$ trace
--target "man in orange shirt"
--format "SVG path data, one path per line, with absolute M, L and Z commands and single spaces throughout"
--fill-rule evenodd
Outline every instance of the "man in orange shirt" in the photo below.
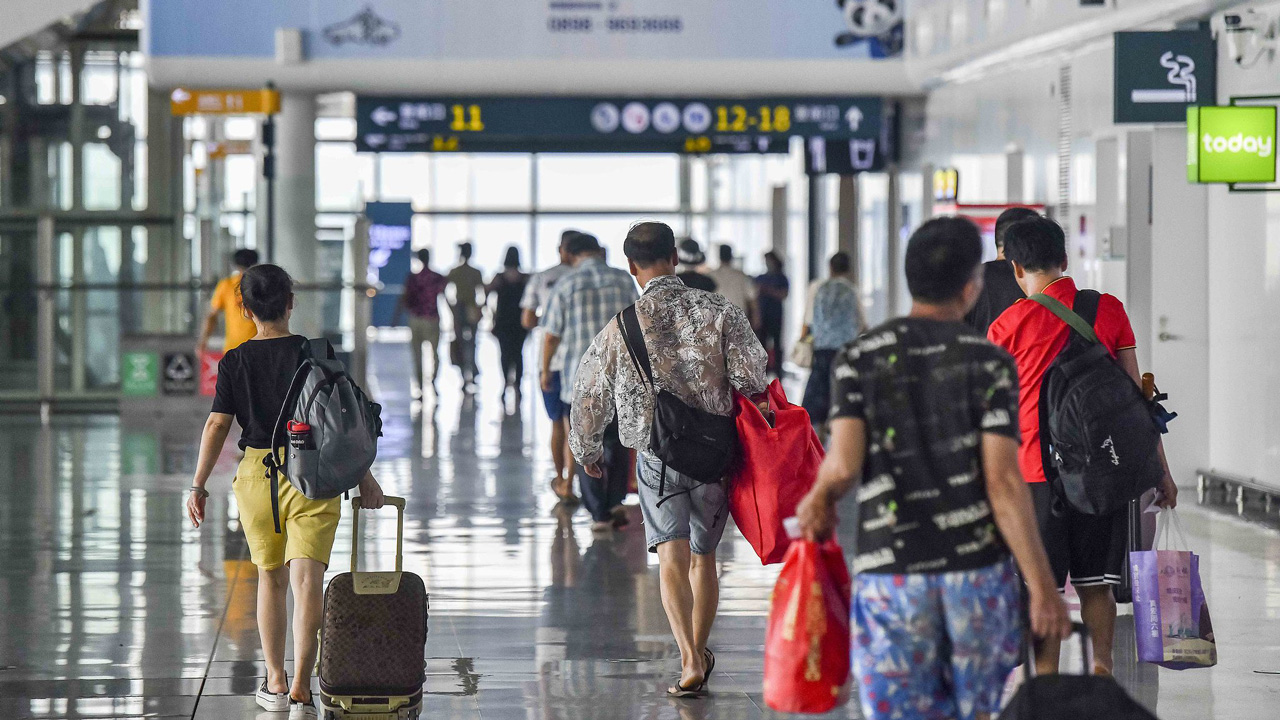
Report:
M 207 348 L 208 342 L 216 327 L 219 313 L 225 316 L 225 328 L 223 353 L 254 337 L 257 331 L 253 322 L 245 317 L 241 304 L 239 284 L 242 272 L 259 263 L 258 253 L 251 249 L 240 249 L 233 254 L 232 261 L 235 269 L 232 274 L 219 282 L 214 290 L 210 309 L 205 318 L 196 346 L 197 354 L 203 354 Z
M 988 338 L 1014 356 L 1020 388 L 1019 408 L 1021 435 L 1019 458 L 1020 471 L 1030 486 L 1042 539 L 1060 591 L 1069 577 L 1080 598 L 1082 618 L 1093 639 L 1095 674 L 1111 674 L 1116 605 L 1111 586 L 1120 585 L 1128 549 L 1128 509 L 1105 516 L 1086 515 L 1067 507 L 1055 512 L 1041 450 L 1040 393 L 1046 372 L 1068 342 L 1070 330 L 1067 324 L 1038 302 L 1018 300 L 989 327 Z M 1064 233 L 1054 221 L 1038 216 L 1018 221 L 1005 231 L 1005 257 L 1011 262 L 1017 282 L 1028 297 L 1043 293 L 1080 312 L 1086 302 L 1096 303 L 1093 327 L 1097 338 L 1138 385 L 1140 381 L 1135 336 L 1121 301 L 1108 294 L 1084 294 L 1065 273 L 1068 259 Z M 1040 673 L 1057 672 L 1060 641 L 1049 638 L 1038 649 L 1037 668 Z M 1165 473 L 1158 486 L 1158 504 L 1169 507 L 1176 505 L 1177 490 L 1160 450 Z

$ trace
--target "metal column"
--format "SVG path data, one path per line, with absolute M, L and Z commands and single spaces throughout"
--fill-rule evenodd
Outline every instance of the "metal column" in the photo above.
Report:
M 900 189 L 900 173 L 896 166 L 890 166 L 886 173 L 888 184 L 886 216 L 888 225 L 887 232 L 887 254 L 888 262 L 887 275 L 887 309 L 888 317 L 895 317 L 904 312 L 900 298 L 904 286 L 905 274 L 902 260 L 903 256 L 900 239 L 903 216 Z
M 360 386 L 367 387 L 368 344 L 368 331 L 371 324 L 371 316 L 372 302 L 367 289 L 370 220 L 362 214 L 357 219 L 352 239 L 348 246 L 351 253 L 350 264 L 353 270 L 352 306 L 353 328 L 353 349 L 350 372 Z
M 56 352 L 55 341 L 55 292 L 52 288 L 54 283 L 54 222 L 52 214 L 43 214 L 37 220 L 36 246 L 37 283 L 39 288 L 37 295 L 37 382 L 42 424 L 48 424 L 55 387 Z
M 821 263 L 823 251 L 822 230 L 823 208 L 821 190 L 821 176 L 808 175 L 808 277 L 810 281 L 817 279 L 821 273 Z

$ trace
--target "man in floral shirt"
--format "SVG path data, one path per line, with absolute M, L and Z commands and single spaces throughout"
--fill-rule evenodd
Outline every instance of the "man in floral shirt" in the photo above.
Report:
M 726 416 L 733 413 L 735 389 L 755 399 L 766 390 L 766 354 L 743 311 L 722 296 L 689 288 L 674 274 L 677 260 L 673 230 L 663 223 L 647 222 L 632 226 L 624 245 L 630 271 L 645 291 L 634 306 L 652 367 L 655 389 L 644 383 L 630 359 L 616 321 L 608 323 L 591 344 L 577 372 L 570 421 L 570 448 L 590 475 L 598 476 L 605 428 L 617 417 L 622 444 L 639 451 L 637 466 L 639 492 L 648 548 L 659 556 L 664 607 L 681 653 L 682 670 L 679 682 L 667 692 L 677 698 L 701 694 L 715 658 L 706 647 L 719 602 L 715 555 L 728 516 L 727 497 L 723 483 L 699 483 L 667 467 L 662 483 L 662 462 L 649 453 L 650 430 L 657 388 L 673 393 L 691 407 Z M 665 494 L 659 497 L 659 484 L 665 484 Z

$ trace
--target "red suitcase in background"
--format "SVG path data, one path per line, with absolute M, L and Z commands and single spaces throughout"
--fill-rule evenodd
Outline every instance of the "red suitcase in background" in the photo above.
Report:
M 766 565 L 781 562 L 791 542 L 783 526 L 784 519 L 794 516 L 797 505 L 813 485 L 824 453 L 807 413 L 802 407 L 789 403 L 779 381 L 774 379 L 767 390 L 773 421 L 772 426 L 752 401 L 739 393 L 735 394 L 735 412 L 739 438 L 739 460 L 732 473 L 728 490 L 730 510 L 737 527 Z

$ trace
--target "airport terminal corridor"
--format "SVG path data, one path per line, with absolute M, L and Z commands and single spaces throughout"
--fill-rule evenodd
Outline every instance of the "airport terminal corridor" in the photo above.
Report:
M 375 473 L 388 493 L 407 497 L 405 569 L 421 574 L 431 596 L 423 717 L 558 720 L 621 718 L 699 720 L 777 717 L 762 701 L 763 636 L 776 567 L 763 567 L 745 541 L 731 531 L 720 549 L 721 611 L 710 641 L 720 660 L 706 700 L 677 702 L 661 695 L 680 666 L 659 598 L 656 559 L 645 551 L 634 494 L 628 500 L 632 523 L 622 530 L 594 537 L 584 512 L 564 512 L 547 486 L 546 422 L 527 391 L 522 406 L 498 407 L 496 344 L 486 337 L 480 348 L 482 385 L 474 397 L 462 395 L 454 368 L 442 370 L 439 401 L 417 408 L 409 395 L 405 343 L 373 345 L 370 390 L 385 403 L 386 435 Z M 58 419 L 48 430 L 28 421 L 6 417 L 0 436 L 2 491 L 13 500 L 0 511 L 0 604 L 10 620 L 0 627 L 0 715 L 8 719 L 273 718 L 255 706 L 252 692 L 264 675 L 254 618 L 256 575 L 235 520 L 230 484 L 235 450 L 225 453 L 211 483 L 213 512 L 204 532 L 193 531 L 182 510 L 197 426 L 124 427 L 117 419 Z M 1280 532 L 1196 506 L 1188 491 L 1182 514 L 1201 559 L 1222 659 L 1214 669 L 1179 673 L 1133 662 L 1132 646 L 1120 641 L 1116 672 L 1132 694 L 1166 720 L 1270 719 L 1280 691 Z M 391 567 L 395 539 L 394 510 L 365 511 L 364 568 Z M 329 575 L 347 569 L 350 550 L 350 508 L 345 508 Z M 1120 617 L 1120 638 L 1132 638 L 1132 617 Z M 830 717 L 860 717 L 854 703 Z
M 0 0 L 0 720 L 1039 720 L 1277 720 L 1280 704 L 1280 0 Z

